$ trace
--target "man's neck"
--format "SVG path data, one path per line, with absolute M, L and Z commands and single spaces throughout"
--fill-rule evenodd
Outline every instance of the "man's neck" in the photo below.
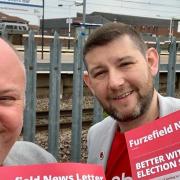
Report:
M 153 98 L 151 103 L 150 106 L 149 110 L 144 114 L 136 119 L 132 121 L 126 122 L 118 122 L 120 127 L 121 132 L 124 132 L 138 127 L 144 124 L 146 124 L 153 121 L 159 117 L 159 112 L 158 97 L 157 92 L 158 91 L 154 90 Z

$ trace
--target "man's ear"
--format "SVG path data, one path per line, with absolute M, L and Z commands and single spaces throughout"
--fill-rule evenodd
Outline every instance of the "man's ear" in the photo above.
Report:
M 85 83 L 88 87 L 93 95 L 95 95 L 94 91 L 92 87 L 91 80 L 90 80 L 88 72 L 86 72 L 88 71 L 84 72 L 84 74 L 83 78 Z
M 151 70 L 151 74 L 154 76 L 157 74 L 158 70 L 159 66 L 158 68 L 159 64 L 159 56 L 157 50 L 154 48 L 149 48 L 146 53 L 146 56 L 150 70 Z

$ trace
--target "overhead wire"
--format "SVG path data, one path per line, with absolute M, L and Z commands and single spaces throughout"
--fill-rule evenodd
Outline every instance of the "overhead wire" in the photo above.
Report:
M 131 7 L 127 5 L 123 4 L 119 5 L 115 4 L 117 5 L 110 4 L 100 3 L 87 2 L 87 6 L 89 3 L 89 5 L 94 6 L 100 6 L 109 7 L 124 8 L 133 9 L 147 11 L 150 9 L 145 8 L 135 7 Z M 143 2 L 137 1 L 137 3 L 134 1 L 127 0 L 123 0 L 123 2 L 130 2 L 138 4 L 138 3 L 141 4 L 145 4 L 145 2 Z M 158 12 L 170 13 L 174 13 L 174 10 L 173 11 L 161 10 L 158 9 Z M 174 9 L 175 8 L 178 9 L 176 8 L 180 9 L 180 6 L 168 6 L 164 5 L 163 7 L 170 7 Z M 55 8 L 55 6 L 48 5 L 47 8 Z M 65 2 L 69 1 L 67 2 L 72 2 L 74 1 L 66 0 L 60 0 Z M 157 3 L 155 4 L 150 3 L 152 4 L 150 5 L 157 6 L 155 7 L 159 8 L 157 5 Z M 157 9 L 155 10 L 156 9 L 151 9 L 151 11 L 157 11 Z M 160 7 L 161 6 L 163 4 L 159 4 Z M 67 5 L 64 6 L 64 8 L 66 8 L 65 6 L 69 6 Z M 147 2 L 146 5 L 149 5 Z
M 136 1 L 128 0 L 116 0 L 114 1 L 119 1 L 123 3 L 123 2 L 127 3 L 140 4 L 147 5 L 156 6 L 160 6 L 163 7 L 161 6 L 167 7 L 169 7 L 178 8 L 179 10 L 180 6 L 176 6 L 171 4 L 167 4 L 163 3 L 165 4 L 159 3 L 153 3 L 149 1 L 149 2 Z
M 156 6 L 157 8 L 160 8 L 157 6 L 165 7 L 169 7 L 173 8 L 173 10 L 166 10 L 158 9 L 158 11 L 158 12 L 163 13 L 167 13 L 171 14 L 172 13 L 178 16 L 180 16 L 180 11 L 176 12 L 174 9 L 180 9 L 180 6 L 177 6 L 158 3 L 146 2 L 139 1 L 125 0 L 114 0 L 122 3 L 118 5 L 119 4 L 114 5 L 111 3 L 112 4 L 107 3 L 103 3 L 97 2 L 99 3 L 89 2 L 88 0 L 87 5 L 87 6 L 89 5 L 88 11 L 95 11 L 94 7 L 91 6 L 96 6 L 118 8 L 130 9 L 135 10 L 146 11 L 146 12 L 150 10 L 152 12 L 157 12 L 157 9 L 153 9 L 137 7 L 133 7 L 129 5 L 124 4 L 126 3 L 137 4 L 137 5 L 139 4 L 151 6 Z M 59 13 L 59 8 L 61 7 L 50 5 L 51 4 L 46 4 L 46 8 L 45 6 L 46 11 L 50 12 Z M 68 0 L 60 0 L 61 3 L 61 1 L 71 3 L 75 2 L 76 1 Z M 33 15 L 33 13 L 30 13 L 28 10 L 28 13 L 16 12 L 19 14 L 26 14 Z M 71 6 L 71 10 L 74 11 L 78 9 L 74 6 Z M 63 9 L 69 9 L 68 4 L 66 6 L 66 3 L 63 7 Z M 11 12 L 8 10 L 7 10 L 7 11 Z
M 157 9 L 159 10 L 155 9 L 150 9 L 137 7 L 133 7 L 122 5 L 124 6 L 111 5 L 106 6 L 109 7 L 119 8 L 117 7 L 122 8 L 136 10 L 146 11 L 146 12 L 150 10 L 152 12 L 157 12 L 157 10 L 159 14 L 159 12 L 163 13 L 167 13 L 171 14 L 174 13 L 172 14 L 176 13 L 178 13 L 176 14 L 180 16 L 180 11 L 176 12 L 172 10 L 173 11 L 167 10 L 169 11 L 165 10 L 161 10 Z M 101 4 L 97 4 L 95 5 L 99 5 Z

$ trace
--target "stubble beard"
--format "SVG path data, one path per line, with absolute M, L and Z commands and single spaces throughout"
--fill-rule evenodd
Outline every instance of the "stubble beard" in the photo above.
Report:
M 119 122 L 127 122 L 135 120 L 147 112 L 147 110 L 148 110 L 152 100 L 153 94 L 153 92 L 154 88 L 152 88 L 147 95 L 143 97 L 138 95 L 137 98 L 138 98 L 138 102 L 135 107 L 133 111 L 131 112 L 133 113 L 125 114 L 121 113 L 116 110 L 113 106 L 111 106 L 107 109 L 105 111 L 116 120 Z
M 137 103 L 134 109 L 131 113 L 127 114 L 124 114 L 120 112 L 114 107 L 111 105 L 110 104 L 107 108 L 99 99 L 100 102 L 107 114 L 114 118 L 116 121 L 121 122 L 129 122 L 135 120 L 140 117 L 147 112 L 151 104 L 153 98 L 154 90 L 154 86 L 152 80 L 150 84 L 147 84 L 148 87 L 149 85 L 148 91 L 143 95 L 137 92 Z

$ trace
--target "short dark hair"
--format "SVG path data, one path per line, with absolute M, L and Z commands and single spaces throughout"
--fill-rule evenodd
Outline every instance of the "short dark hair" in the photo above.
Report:
M 91 50 L 96 47 L 100 46 L 105 45 L 111 42 L 117 38 L 121 36 L 128 35 L 137 47 L 141 53 L 145 56 L 147 48 L 147 47 L 143 39 L 139 33 L 131 26 L 126 24 L 120 23 L 108 23 L 98 28 L 91 33 L 88 38 L 85 44 L 83 52 L 83 54 L 84 58 L 86 54 Z M 85 61 L 85 58 L 84 59 Z M 85 63 L 86 65 L 86 62 Z

